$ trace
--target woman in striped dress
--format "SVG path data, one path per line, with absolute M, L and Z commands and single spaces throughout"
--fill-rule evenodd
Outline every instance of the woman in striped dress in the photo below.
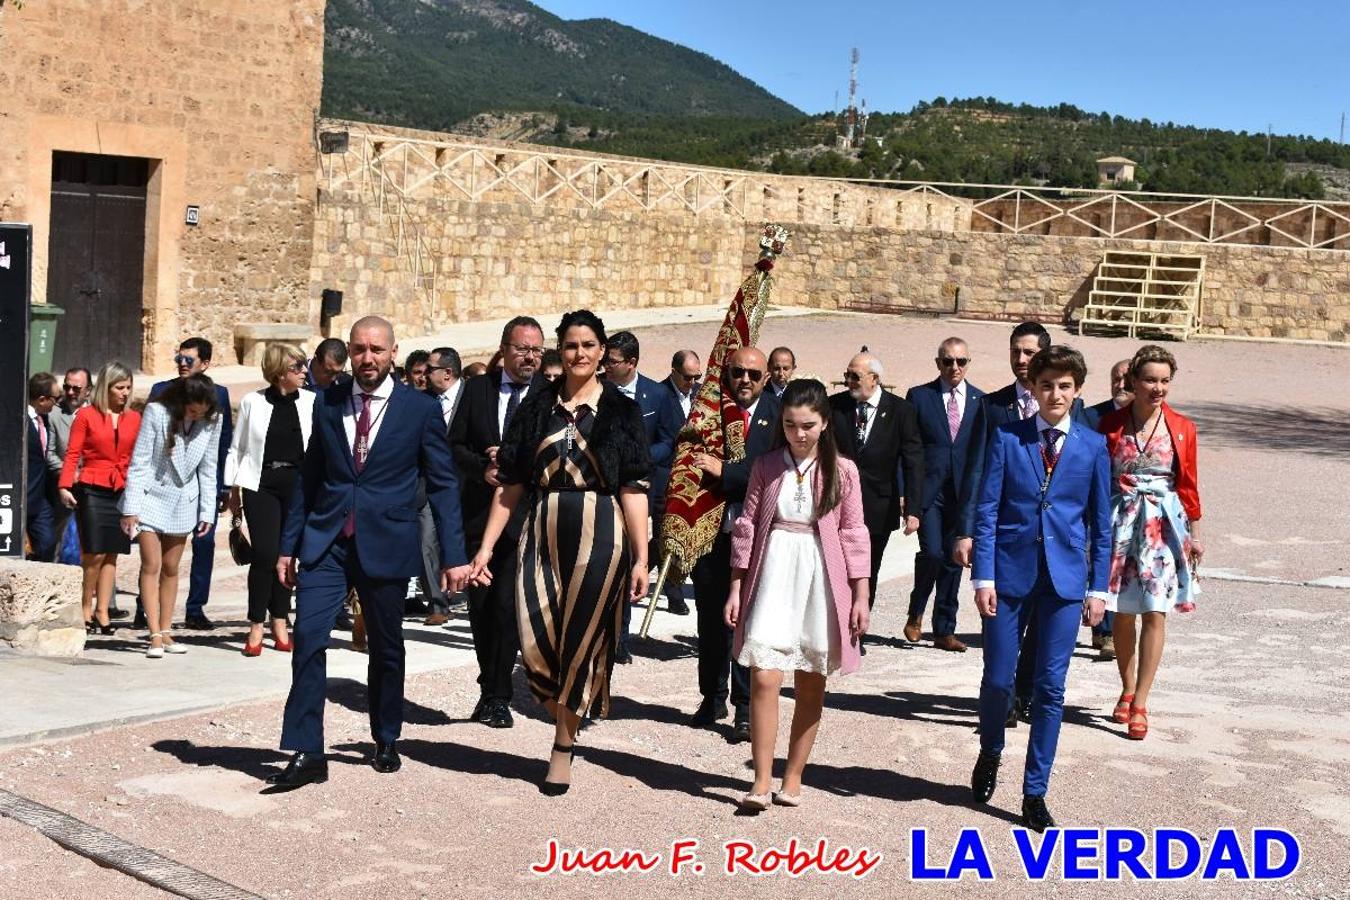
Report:
M 497 457 L 499 482 L 479 554 L 473 562 L 472 581 L 488 584 L 490 551 L 523 497 L 528 497 L 517 566 L 517 612 L 523 660 L 532 691 L 557 722 L 548 773 L 539 789 L 550 797 L 565 793 L 570 783 L 572 750 L 581 717 L 598 705 L 600 715 L 608 713 L 610 677 L 625 603 L 646 597 L 648 585 L 647 534 L 647 491 L 651 464 L 639 405 L 596 377 L 597 368 L 607 342 L 602 321 L 587 310 L 566 313 L 557 331 L 565 375 L 560 380 L 535 384 L 510 423 Z

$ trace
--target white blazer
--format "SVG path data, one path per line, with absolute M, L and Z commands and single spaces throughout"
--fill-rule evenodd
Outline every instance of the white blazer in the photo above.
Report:
M 225 462 L 224 481 L 226 485 L 255 491 L 259 488 L 266 438 L 274 406 L 264 396 L 265 388 L 244 396 L 241 402 L 232 440 Z M 303 444 L 307 449 L 311 434 L 316 392 L 302 389 L 298 393 L 296 408 L 302 433 Z
M 172 535 L 187 535 L 201 522 L 215 523 L 216 517 L 216 475 L 221 419 L 219 415 L 209 424 L 199 420 L 193 423 L 186 435 L 176 435 L 173 450 L 167 451 L 168 432 L 171 425 L 169 413 L 163 403 L 149 402 L 144 410 L 128 473 L 126 486 L 119 504 L 123 516 L 139 516 L 141 529 Z

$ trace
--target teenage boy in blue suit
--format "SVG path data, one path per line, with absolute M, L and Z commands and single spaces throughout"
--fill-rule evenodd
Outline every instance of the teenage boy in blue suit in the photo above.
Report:
M 1111 526 L 1109 502 L 1110 462 L 1104 438 L 1070 416 L 1087 374 L 1082 354 L 1066 346 L 1051 346 L 1032 357 L 1028 373 L 1038 406 L 1036 415 L 1000 426 L 991 434 L 976 514 L 972 582 L 984 624 L 984 670 L 979 700 L 981 750 L 971 776 L 975 801 L 986 803 L 994 793 L 1017 664 L 1020 636 L 1028 621 L 1035 621 L 1039 637 L 1034 660 L 1030 734 L 1024 772 L 1022 823 L 1036 832 L 1056 825 L 1044 802 L 1063 713 L 1065 679 L 1080 621 L 1093 626 L 1103 618 L 1110 566 Z

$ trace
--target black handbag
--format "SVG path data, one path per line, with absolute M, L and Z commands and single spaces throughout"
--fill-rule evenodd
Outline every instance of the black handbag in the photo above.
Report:
M 240 516 L 232 514 L 230 531 L 228 537 L 229 547 L 232 558 L 237 565 L 244 566 L 250 565 L 253 560 L 253 549 L 249 540 L 242 528 L 243 522 Z

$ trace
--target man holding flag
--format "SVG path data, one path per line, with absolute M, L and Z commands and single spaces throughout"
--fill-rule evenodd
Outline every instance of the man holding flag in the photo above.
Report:
M 779 412 L 777 399 L 764 389 L 768 381 L 768 359 L 756 347 L 743 347 L 733 353 L 723 371 L 724 390 L 735 404 L 723 404 L 723 417 L 728 420 L 739 414 L 744 436 L 744 454 L 737 461 L 723 461 L 707 451 L 696 455 L 693 463 L 709 477 L 720 480 L 720 492 L 726 504 L 721 527 L 710 549 L 696 564 L 692 574 L 696 596 L 699 649 L 699 687 L 703 700 L 689 722 L 694 727 L 707 727 L 727 716 L 728 674 L 730 669 L 730 699 L 735 711 L 732 742 L 749 741 L 749 670 L 732 659 L 733 632 L 724 622 L 723 609 L 730 586 L 731 533 L 736 518 L 740 513 L 754 460 L 770 448 Z

